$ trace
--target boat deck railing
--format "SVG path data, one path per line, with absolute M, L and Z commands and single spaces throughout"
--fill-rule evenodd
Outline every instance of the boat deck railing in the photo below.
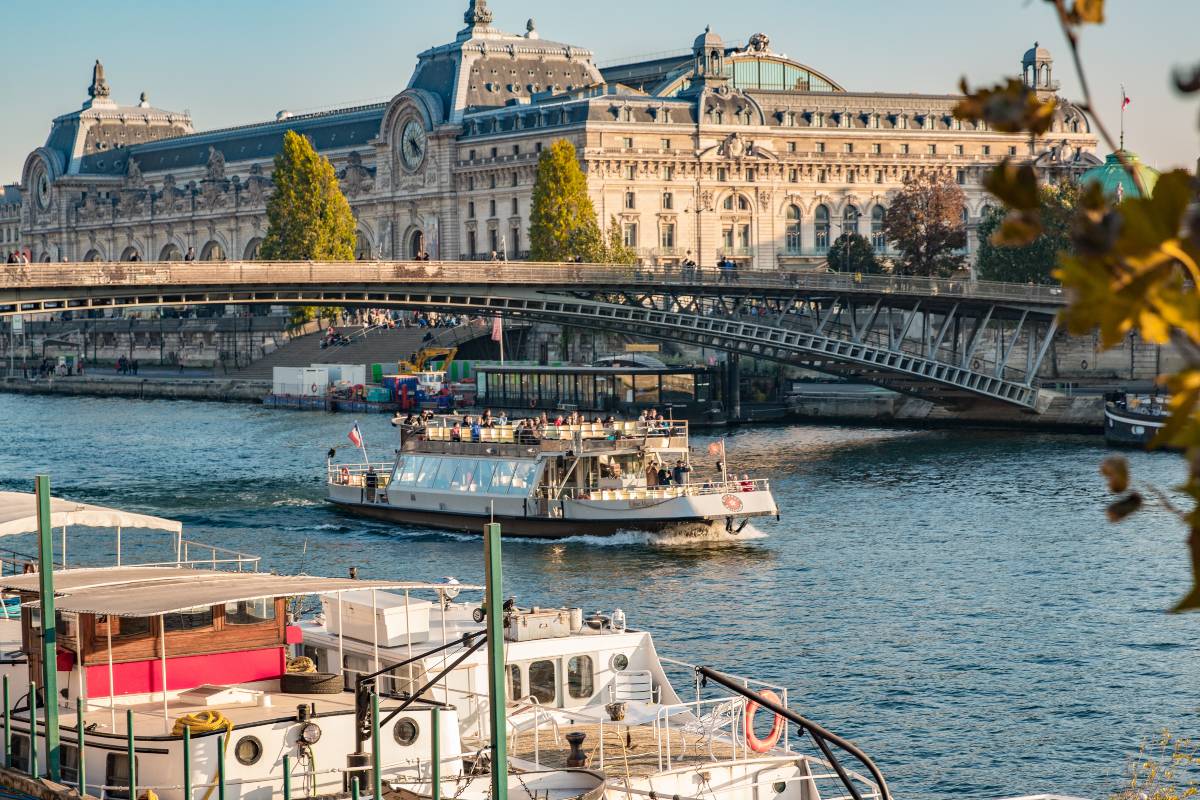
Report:
M 662 501 L 684 497 L 712 495 L 733 495 L 770 490 L 769 479 L 747 479 L 655 487 L 634 487 L 615 489 L 602 489 L 570 488 L 562 490 L 561 497 L 581 501 Z

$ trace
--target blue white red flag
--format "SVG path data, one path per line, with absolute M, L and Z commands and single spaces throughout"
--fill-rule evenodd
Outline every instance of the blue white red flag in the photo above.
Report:
M 348 435 L 349 440 L 358 448 L 363 448 L 363 438 L 357 422 L 356 422 Z

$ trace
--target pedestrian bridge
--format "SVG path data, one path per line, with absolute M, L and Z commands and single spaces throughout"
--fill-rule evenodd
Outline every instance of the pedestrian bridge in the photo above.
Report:
M 805 367 L 922 396 L 946 405 L 987 399 L 1037 412 L 1046 402 L 1039 395 L 1037 373 L 1057 333 L 1057 314 L 1066 301 L 1060 288 L 975 281 L 826 273 L 690 270 L 602 265 L 462 262 L 243 262 L 100 263 L 7 265 L 0 275 L 0 316 L 170 305 L 284 304 L 382 307 L 491 315 L 562 324 L 678 342 Z

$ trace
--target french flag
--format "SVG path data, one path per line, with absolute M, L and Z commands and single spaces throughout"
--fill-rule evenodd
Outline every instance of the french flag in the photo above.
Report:
M 362 448 L 363 446 L 363 438 L 357 422 L 356 421 L 348 436 L 349 439 L 355 447 Z

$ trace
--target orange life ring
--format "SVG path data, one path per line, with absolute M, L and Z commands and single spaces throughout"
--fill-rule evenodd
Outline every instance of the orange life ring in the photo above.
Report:
M 747 700 L 745 712 L 745 737 L 748 747 L 755 753 L 764 754 L 770 752 L 778 742 L 782 734 L 784 726 L 784 719 L 779 714 L 775 714 L 773 725 L 770 732 L 765 739 L 758 738 L 754 731 L 753 723 L 755 715 L 760 706 L 756 701 Z M 782 705 L 780 697 L 774 692 L 770 690 L 765 690 L 760 693 L 765 698 Z
M 345 485 L 349 485 L 350 481 L 350 474 L 348 468 L 343 466 L 340 471 L 341 484 Z

